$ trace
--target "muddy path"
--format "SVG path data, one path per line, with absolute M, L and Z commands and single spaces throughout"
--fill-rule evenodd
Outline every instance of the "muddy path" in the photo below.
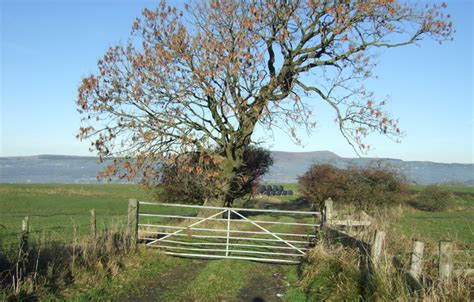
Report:
M 287 283 L 284 270 L 279 266 L 275 265 L 271 269 L 257 273 L 253 276 L 250 276 L 250 280 L 247 286 L 241 289 L 238 297 L 238 301 L 251 302 L 273 302 L 282 301 L 287 288 Z
M 185 291 L 186 287 L 200 272 L 207 264 L 207 260 L 193 260 L 191 261 L 185 261 L 158 275 L 146 287 L 149 288 L 140 294 L 132 295 L 119 299 L 120 302 L 129 302 L 136 301 L 140 302 L 155 301 L 191 301 L 185 297 Z

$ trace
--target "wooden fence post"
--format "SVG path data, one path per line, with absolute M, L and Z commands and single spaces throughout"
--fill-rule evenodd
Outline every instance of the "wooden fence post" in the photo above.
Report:
M 424 247 L 424 243 L 416 240 L 413 243 L 413 248 L 410 262 L 410 266 L 408 274 L 410 283 L 412 287 L 416 290 L 422 290 L 423 288 L 422 284 L 420 280 L 421 273 L 422 267 L 422 263 Z
M 419 280 L 419 279 L 421 272 L 422 266 L 422 262 L 424 247 L 424 243 L 419 241 L 415 240 L 413 244 L 413 250 L 412 252 L 409 271 L 412 276 Z
M 29 226 L 29 217 L 27 216 L 25 216 L 22 221 L 21 234 L 20 248 L 21 250 L 22 255 L 25 255 L 27 252 L 28 248 L 28 244 Z
M 129 200 L 128 209 L 128 233 L 130 245 L 131 247 L 135 247 L 137 243 L 138 233 L 138 201 L 135 199 L 131 199 Z
M 18 259 L 15 265 L 15 271 L 13 277 L 13 287 L 14 291 L 18 294 L 20 290 L 21 281 L 23 280 L 24 274 L 26 270 L 26 265 L 28 258 L 27 259 L 28 253 L 28 244 L 29 222 L 29 217 L 25 216 L 22 221 L 21 230 L 21 234 L 19 250 Z
M 373 245 L 372 243 L 370 254 L 371 260 L 375 268 L 377 266 L 381 256 L 383 250 L 383 246 L 385 238 L 385 232 L 383 231 L 376 230 L 375 232 Z
M 97 236 L 97 230 L 96 217 L 96 213 L 95 209 L 91 209 L 90 211 L 91 217 L 91 234 L 95 239 Z
M 440 241 L 439 244 L 439 276 L 442 281 L 444 281 L 449 282 L 452 276 L 453 266 L 453 243 L 449 241 Z

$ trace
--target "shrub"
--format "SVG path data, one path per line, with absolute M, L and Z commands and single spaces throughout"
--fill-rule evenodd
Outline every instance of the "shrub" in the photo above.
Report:
M 387 167 L 379 165 L 366 167 L 351 167 L 347 169 L 340 169 L 331 165 L 325 164 L 321 165 L 314 165 L 303 175 L 299 179 L 300 189 L 305 199 L 315 203 L 320 203 L 331 196 L 336 205 L 352 205 L 361 210 L 370 210 L 375 207 L 396 205 L 403 201 L 407 187 L 404 178 L 396 171 Z
M 298 178 L 298 181 L 301 193 L 306 200 L 315 203 L 320 203 L 330 197 L 333 199 L 338 200 L 344 195 L 344 188 L 347 176 L 344 171 L 330 164 L 318 164 L 310 167 L 310 169 L 304 174 Z
M 454 199 L 453 193 L 449 190 L 443 189 L 436 185 L 431 185 L 426 187 L 419 193 L 415 196 L 411 203 L 413 207 L 423 211 L 428 211 L 432 212 L 441 211 L 445 211 L 453 205 Z
M 392 206 L 403 202 L 407 186 L 403 177 L 396 171 L 388 167 L 379 165 L 362 168 L 360 167 L 352 167 L 346 170 L 347 174 L 343 198 L 343 202 L 355 205 L 359 209 L 368 210 L 375 207 Z
M 212 179 L 207 179 L 198 174 L 189 171 L 176 164 L 165 164 L 160 167 L 158 185 L 155 192 L 155 198 L 163 202 L 175 203 L 198 204 L 205 204 L 206 200 L 217 199 L 220 193 L 220 189 Z M 252 194 L 256 191 L 260 177 L 266 173 L 273 163 L 270 152 L 266 149 L 250 146 L 245 150 L 243 158 L 244 163 L 238 170 L 239 179 L 231 183 L 230 193 L 233 199 L 238 199 Z M 200 153 L 194 153 L 187 156 L 185 165 L 189 165 L 189 162 L 194 163 L 198 163 L 200 159 Z M 218 173 L 218 167 L 209 164 L 204 167 L 207 171 Z
M 196 175 L 192 173 L 185 173 L 175 164 L 171 165 L 163 165 L 160 169 L 160 178 L 158 186 L 155 189 L 155 198 L 161 202 L 172 203 L 199 204 L 200 205 L 204 203 L 204 197 L 212 194 L 210 188 L 205 186 L 205 182 Z

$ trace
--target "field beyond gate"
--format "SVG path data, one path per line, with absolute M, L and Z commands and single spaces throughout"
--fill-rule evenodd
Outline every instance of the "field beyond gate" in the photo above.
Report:
M 263 209 L 237 208 L 203 206 L 146 202 L 140 201 L 139 206 L 138 239 L 150 247 L 162 249 L 164 254 L 175 256 L 218 259 L 234 259 L 293 264 L 299 263 L 306 254 L 320 225 L 321 213 L 312 211 L 298 211 Z

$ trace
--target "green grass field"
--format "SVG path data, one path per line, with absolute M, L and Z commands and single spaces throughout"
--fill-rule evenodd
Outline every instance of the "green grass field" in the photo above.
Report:
M 455 204 L 453 209 L 442 212 L 425 212 L 411 209 L 404 211 L 403 215 L 397 222 L 395 226 L 395 230 L 412 239 L 422 240 L 434 244 L 441 240 L 450 240 L 464 244 L 474 244 L 474 187 L 468 187 L 456 185 L 446 185 L 440 187 L 446 190 L 452 191 L 455 195 L 454 200 Z M 422 190 L 424 186 L 413 185 L 409 187 L 414 193 Z
M 143 251 L 132 257 L 131 264 L 123 268 L 125 273 L 104 283 L 99 283 L 87 289 L 72 289 L 71 293 L 78 293 L 83 300 L 100 299 L 106 297 L 118 298 L 129 292 L 129 302 L 146 295 L 158 296 L 165 300 L 173 297 L 176 301 L 201 300 L 206 297 L 212 300 L 243 300 L 261 296 L 271 301 L 276 299 L 276 293 L 285 293 L 285 301 L 304 301 L 305 296 L 298 284 L 297 266 L 289 265 L 273 265 L 235 260 L 196 260 L 167 257 L 154 251 L 147 253 Z M 71 242 L 75 228 L 78 238 L 90 233 L 90 209 L 97 209 L 97 224 L 100 229 L 124 226 L 126 221 L 128 199 L 151 200 L 151 193 L 137 185 L 35 185 L 31 184 L 13 185 L 1 184 L 0 189 L 0 249 L 12 249 L 18 245 L 22 218 L 27 215 L 30 217 L 30 238 L 34 241 L 57 241 L 65 243 Z M 435 244 L 438 240 L 449 239 L 465 244 L 472 244 L 474 236 L 474 199 L 472 193 L 474 189 L 456 187 L 454 191 L 460 194 L 456 197 L 457 209 L 444 212 L 423 212 L 411 209 L 406 210 L 394 226 L 395 230 L 407 237 L 414 238 Z M 285 207 L 300 199 L 296 184 L 285 184 L 285 189 L 291 189 L 297 193 L 293 196 L 259 197 L 256 201 L 276 204 Z M 290 231 L 284 226 L 274 226 L 273 231 L 284 232 Z M 269 284 L 266 289 L 255 284 Z M 282 221 L 291 221 L 289 217 L 281 217 Z M 263 215 L 257 218 L 263 220 L 270 218 Z M 137 282 L 144 282 L 142 286 L 134 287 Z M 420 190 L 416 186 L 413 191 Z
M 411 212 L 405 212 L 396 225 L 396 230 L 413 239 L 423 240 L 422 241 L 435 243 L 441 240 L 450 240 L 462 243 L 474 243 L 474 211 L 433 212 L 409 211 Z
M 96 209 L 97 223 L 99 229 L 125 223 L 129 198 L 144 199 L 149 199 L 149 192 L 136 185 L 100 185 L 14 184 L 1 184 L 0 189 L 0 246 L 16 242 L 19 235 L 22 220 L 24 216 L 29 216 L 30 226 L 30 237 L 34 240 L 38 239 L 68 242 L 72 239 L 75 227 L 77 236 L 81 236 L 90 232 L 90 209 Z
M 62 242 L 70 241 L 76 227 L 76 233 L 79 237 L 90 232 L 90 209 L 96 209 L 98 227 L 103 229 L 110 226 L 125 225 L 128 199 L 133 198 L 144 200 L 150 200 L 151 192 L 137 185 L 122 185 L 106 184 L 102 185 L 26 184 L 0 184 L 0 246 L 17 241 L 23 216 L 29 215 L 30 221 L 30 231 L 32 239 L 56 240 Z M 407 211 L 396 226 L 406 236 L 426 236 L 433 240 L 438 240 L 449 238 L 465 241 L 473 240 L 474 204 L 474 187 L 447 186 L 455 193 L 462 193 L 455 198 L 458 205 L 467 208 L 467 210 L 436 213 L 413 211 Z M 295 196 L 274 196 L 267 198 L 274 202 L 290 203 L 298 199 L 298 188 L 296 184 L 284 184 L 285 189 L 291 189 L 295 192 Z M 411 186 L 412 190 L 416 191 L 420 190 L 421 186 Z
M 459 193 L 464 194 L 462 193 L 474 194 L 474 187 L 471 187 L 462 185 L 458 185 L 452 184 L 454 185 L 441 185 L 440 187 L 444 189 L 452 191 L 454 193 Z M 415 191 L 420 191 L 426 187 L 427 186 L 421 185 L 410 185 L 410 190 Z

